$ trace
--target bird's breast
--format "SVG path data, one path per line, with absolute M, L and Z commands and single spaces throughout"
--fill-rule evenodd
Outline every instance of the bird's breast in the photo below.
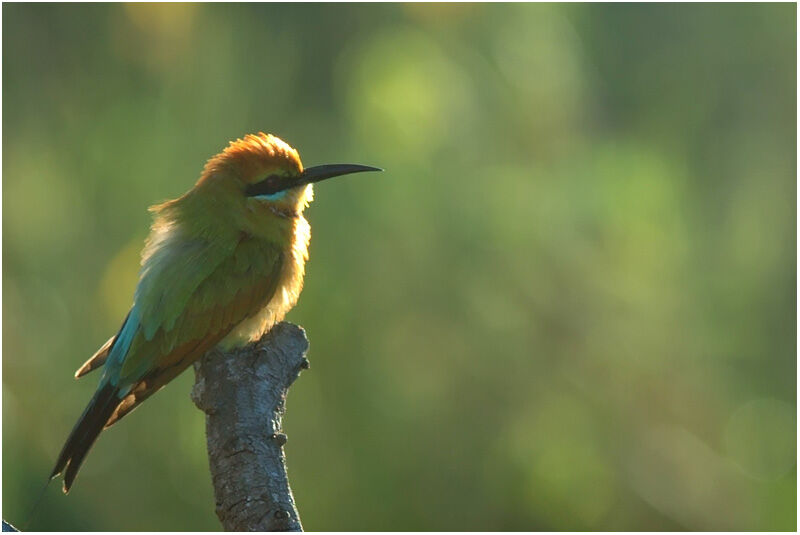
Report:
M 256 312 L 239 323 L 231 331 L 219 344 L 225 350 L 242 346 L 260 339 L 275 323 L 280 322 L 297 302 L 303 285 L 305 263 L 308 259 L 308 247 L 310 240 L 310 226 L 304 217 L 298 215 L 294 221 L 287 238 L 281 241 L 279 249 L 281 253 L 280 265 L 271 276 L 276 277 L 275 289 Z

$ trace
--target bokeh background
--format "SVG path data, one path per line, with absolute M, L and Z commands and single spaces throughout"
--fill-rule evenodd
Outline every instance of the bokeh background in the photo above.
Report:
M 205 161 L 236 137 L 263 129 L 298 147 L 306 165 L 348 161 L 384 166 L 387 172 L 321 184 L 309 211 L 313 237 L 304 294 L 290 317 L 310 334 L 312 366 L 292 388 L 285 424 L 290 477 L 305 527 L 314 530 L 794 530 L 796 526 L 796 5 L 756 5 L 37 5 L 5 4 L 3 10 L 3 175 L 2 516 L 22 524 L 66 436 L 96 386 L 97 376 L 75 382 L 71 373 L 117 329 L 130 304 L 151 204 L 180 195 L 194 183 Z M 69 497 L 51 484 L 29 528 L 44 530 L 218 530 L 205 451 L 203 415 L 188 400 L 193 374 L 188 372 L 99 439 Z

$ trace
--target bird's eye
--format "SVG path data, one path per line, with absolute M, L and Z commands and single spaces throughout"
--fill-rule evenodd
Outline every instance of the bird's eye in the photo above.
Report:
M 269 175 L 264 179 L 256 183 L 250 184 L 245 188 L 245 196 L 252 197 L 277 194 L 284 189 L 281 177 L 277 175 Z

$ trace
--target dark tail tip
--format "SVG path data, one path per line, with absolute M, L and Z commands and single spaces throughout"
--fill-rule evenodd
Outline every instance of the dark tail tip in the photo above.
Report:
M 85 457 L 103 429 L 105 424 L 119 403 L 118 389 L 107 382 L 97 391 L 73 429 L 64 445 L 54 468 L 50 476 L 50 480 L 63 473 L 64 475 L 63 490 L 65 494 L 69 491 Z

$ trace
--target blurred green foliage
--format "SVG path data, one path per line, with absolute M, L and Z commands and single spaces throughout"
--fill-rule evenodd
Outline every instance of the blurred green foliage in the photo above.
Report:
M 192 185 L 205 161 L 237 136 L 264 129 L 297 147 L 307 165 L 349 161 L 384 166 L 388 172 L 322 184 L 308 213 L 314 232 L 304 294 L 289 319 L 305 326 L 311 339 L 311 365 L 291 391 L 286 422 L 289 472 L 305 527 L 314 530 L 794 530 L 796 526 L 796 129 L 796 5 L 619 5 L 365 5 L 45 5 L 3 5 L 3 517 L 22 523 L 68 432 L 95 388 L 96 377 L 74 382 L 72 372 L 118 328 L 133 294 L 141 246 L 150 222 L 146 206 L 179 195 Z M 201 414 L 189 401 L 190 371 L 101 438 L 68 498 L 51 485 L 30 528 L 42 530 L 217 530 Z

